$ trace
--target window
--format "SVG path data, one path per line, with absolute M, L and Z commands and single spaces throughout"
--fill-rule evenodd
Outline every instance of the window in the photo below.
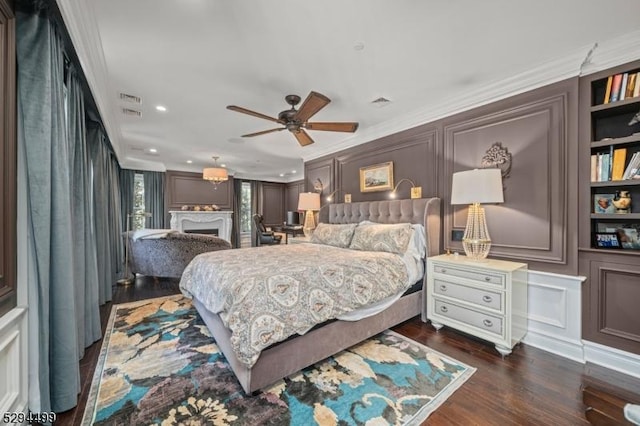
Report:
M 251 182 L 242 182 L 241 193 L 241 204 L 240 208 L 241 228 L 241 232 L 246 233 L 251 232 L 252 209 L 251 202 Z
M 7 0 L 0 0 L 0 237 L 2 241 L 0 245 L 0 317 L 17 305 L 16 278 L 16 252 L 17 248 L 16 239 L 16 199 L 17 195 L 16 186 L 16 152 L 17 142 L 16 138 L 15 93 L 15 57 L 14 28 L 15 20 Z
M 136 173 L 134 179 L 134 201 L 133 210 L 135 214 L 132 219 L 132 230 L 144 229 L 146 224 L 146 217 L 141 213 L 145 212 L 145 204 L 144 183 L 144 179 L 143 174 Z

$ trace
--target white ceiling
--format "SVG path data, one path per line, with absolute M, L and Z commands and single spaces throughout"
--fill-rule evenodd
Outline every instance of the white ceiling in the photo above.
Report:
M 315 1 L 293 0 L 57 0 L 122 167 L 156 170 L 201 171 L 216 155 L 236 176 L 277 181 L 301 179 L 304 161 L 540 85 L 578 74 L 590 49 L 611 61 L 640 57 L 639 0 L 553 0 L 525 1 L 503 0 L 331 0 Z M 333 100 L 310 121 L 358 121 L 361 127 L 355 134 L 309 131 L 316 144 L 301 148 L 292 134 L 286 131 L 245 139 L 239 135 L 278 127 L 276 123 L 225 109 L 230 103 L 272 116 L 288 107 L 283 96 L 295 93 L 304 99 L 312 89 Z M 121 92 L 142 97 L 142 105 L 129 104 L 118 99 Z M 142 117 L 126 116 L 120 112 L 125 107 L 141 110 Z M 370 103 L 381 96 L 393 102 L 381 108 Z M 157 112 L 155 105 L 165 105 L 167 112 Z

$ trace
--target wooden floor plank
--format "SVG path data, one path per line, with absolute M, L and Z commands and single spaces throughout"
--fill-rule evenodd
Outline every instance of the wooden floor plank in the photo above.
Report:
M 493 345 L 445 327 L 438 332 L 417 317 L 394 328 L 398 332 L 449 356 L 477 368 L 476 373 L 429 417 L 428 425 L 588 425 L 582 398 L 582 390 L 596 378 L 599 384 L 615 387 L 621 383 L 626 384 L 632 395 L 640 395 L 640 382 L 634 378 L 591 364 L 585 365 L 524 344 L 517 345 L 512 354 L 503 359 L 495 350 Z M 139 276 L 134 284 L 124 287 L 114 286 L 113 301 L 101 307 L 102 326 L 104 331 L 112 305 L 180 293 L 176 279 L 158 279 Z M 68 426 L 77 425 L 81 422 L 102 342 L 100 341 L 86 349 L 81 365 L 82 391 L 77 408 L 59 414 L 57 424 Z

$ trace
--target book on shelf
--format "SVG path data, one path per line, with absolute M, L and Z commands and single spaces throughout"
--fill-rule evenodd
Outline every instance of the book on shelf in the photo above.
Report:
M 628 78 L 628 73 L 625 72 L 622 77 L 618 100 L 621 101 L 625 99 L 627 82 Z
M 610 154 L 608 153 L 603 153 L 605 154 L 601 154 L 600 160 L 601 164 L 599 177 L 599 181 L 601 182 L 608 181 L 610 176 Z
M 607 78 L 607 82 L 605 94 L 603 103 L 605 104 L 609 103 L 611 92 L 612 85 L 613 75 L 611 75 Z
M 624 173 L 626 157 L 626 153 L 627 149 L 625 148 L 618 148 L 614 150 L 613 157 L 611 176 L 611 180 L 615 181 L 618 180 L 622 180 L 623 175 Z
M 630 98 L 634 97 L 634 93 L 635 87 L 637 83 L 637 73 L 630 73 L 628 78 L 626 90 L 625 98 Z
M 611 91 L 610 98 L 610 102 L 614 102 L 618 100 L 619 98 L 620 89 L 622 81 L 622 74 L 615 74 L 613 77 Z
M 596 154 L 592 154 L 591 157 L 591 171 L 590 178 L 591 182 L 597 182 L 598 180 L 598 155 Z
M 633 97 L 635 97 L 640 96 L 640 71 L 636 73 L 635 85 L 633 93 Z
M 630 160 L 628 165 L 623 174 L 622 180 L 632 179 L 638 174 L 638 170 L 640 166 L 640 151 L 634 153 Z

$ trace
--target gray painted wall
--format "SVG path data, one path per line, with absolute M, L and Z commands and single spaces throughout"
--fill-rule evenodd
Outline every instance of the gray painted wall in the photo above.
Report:
M 462 251 L 461 244 L 451 238 L 452 230 L 465 229 L 467 207 L 449 205 L 451 177 L 454 172 L 480 167 L 481 158 L 494 142 L 500 142 L 512 155 L 512 169 L 509 177 L 505 179 L 505 204 L 485 206 L 493 244 L 491 256 L 527 262 L 531 269 L 543 271 L 577 275 L 577 142 L 578 77 L 567 80 L 394 134 L 305 163 L 305 179 L 308 190 L 317 178 L 328 181 L 332 190 L 339 189 L 352 194 L 352 202 L 388 199 L 390 192 L 361 193 L 359 186 L 359 168 L 389 161 L 394 161 L 394 181 L 409 178 L 422 188 L 423 197 L 437 196 L 443 198 L 443 249 Z M 409 198 L 410 185 L 405 184 L 398 189 L 398 198 Z

